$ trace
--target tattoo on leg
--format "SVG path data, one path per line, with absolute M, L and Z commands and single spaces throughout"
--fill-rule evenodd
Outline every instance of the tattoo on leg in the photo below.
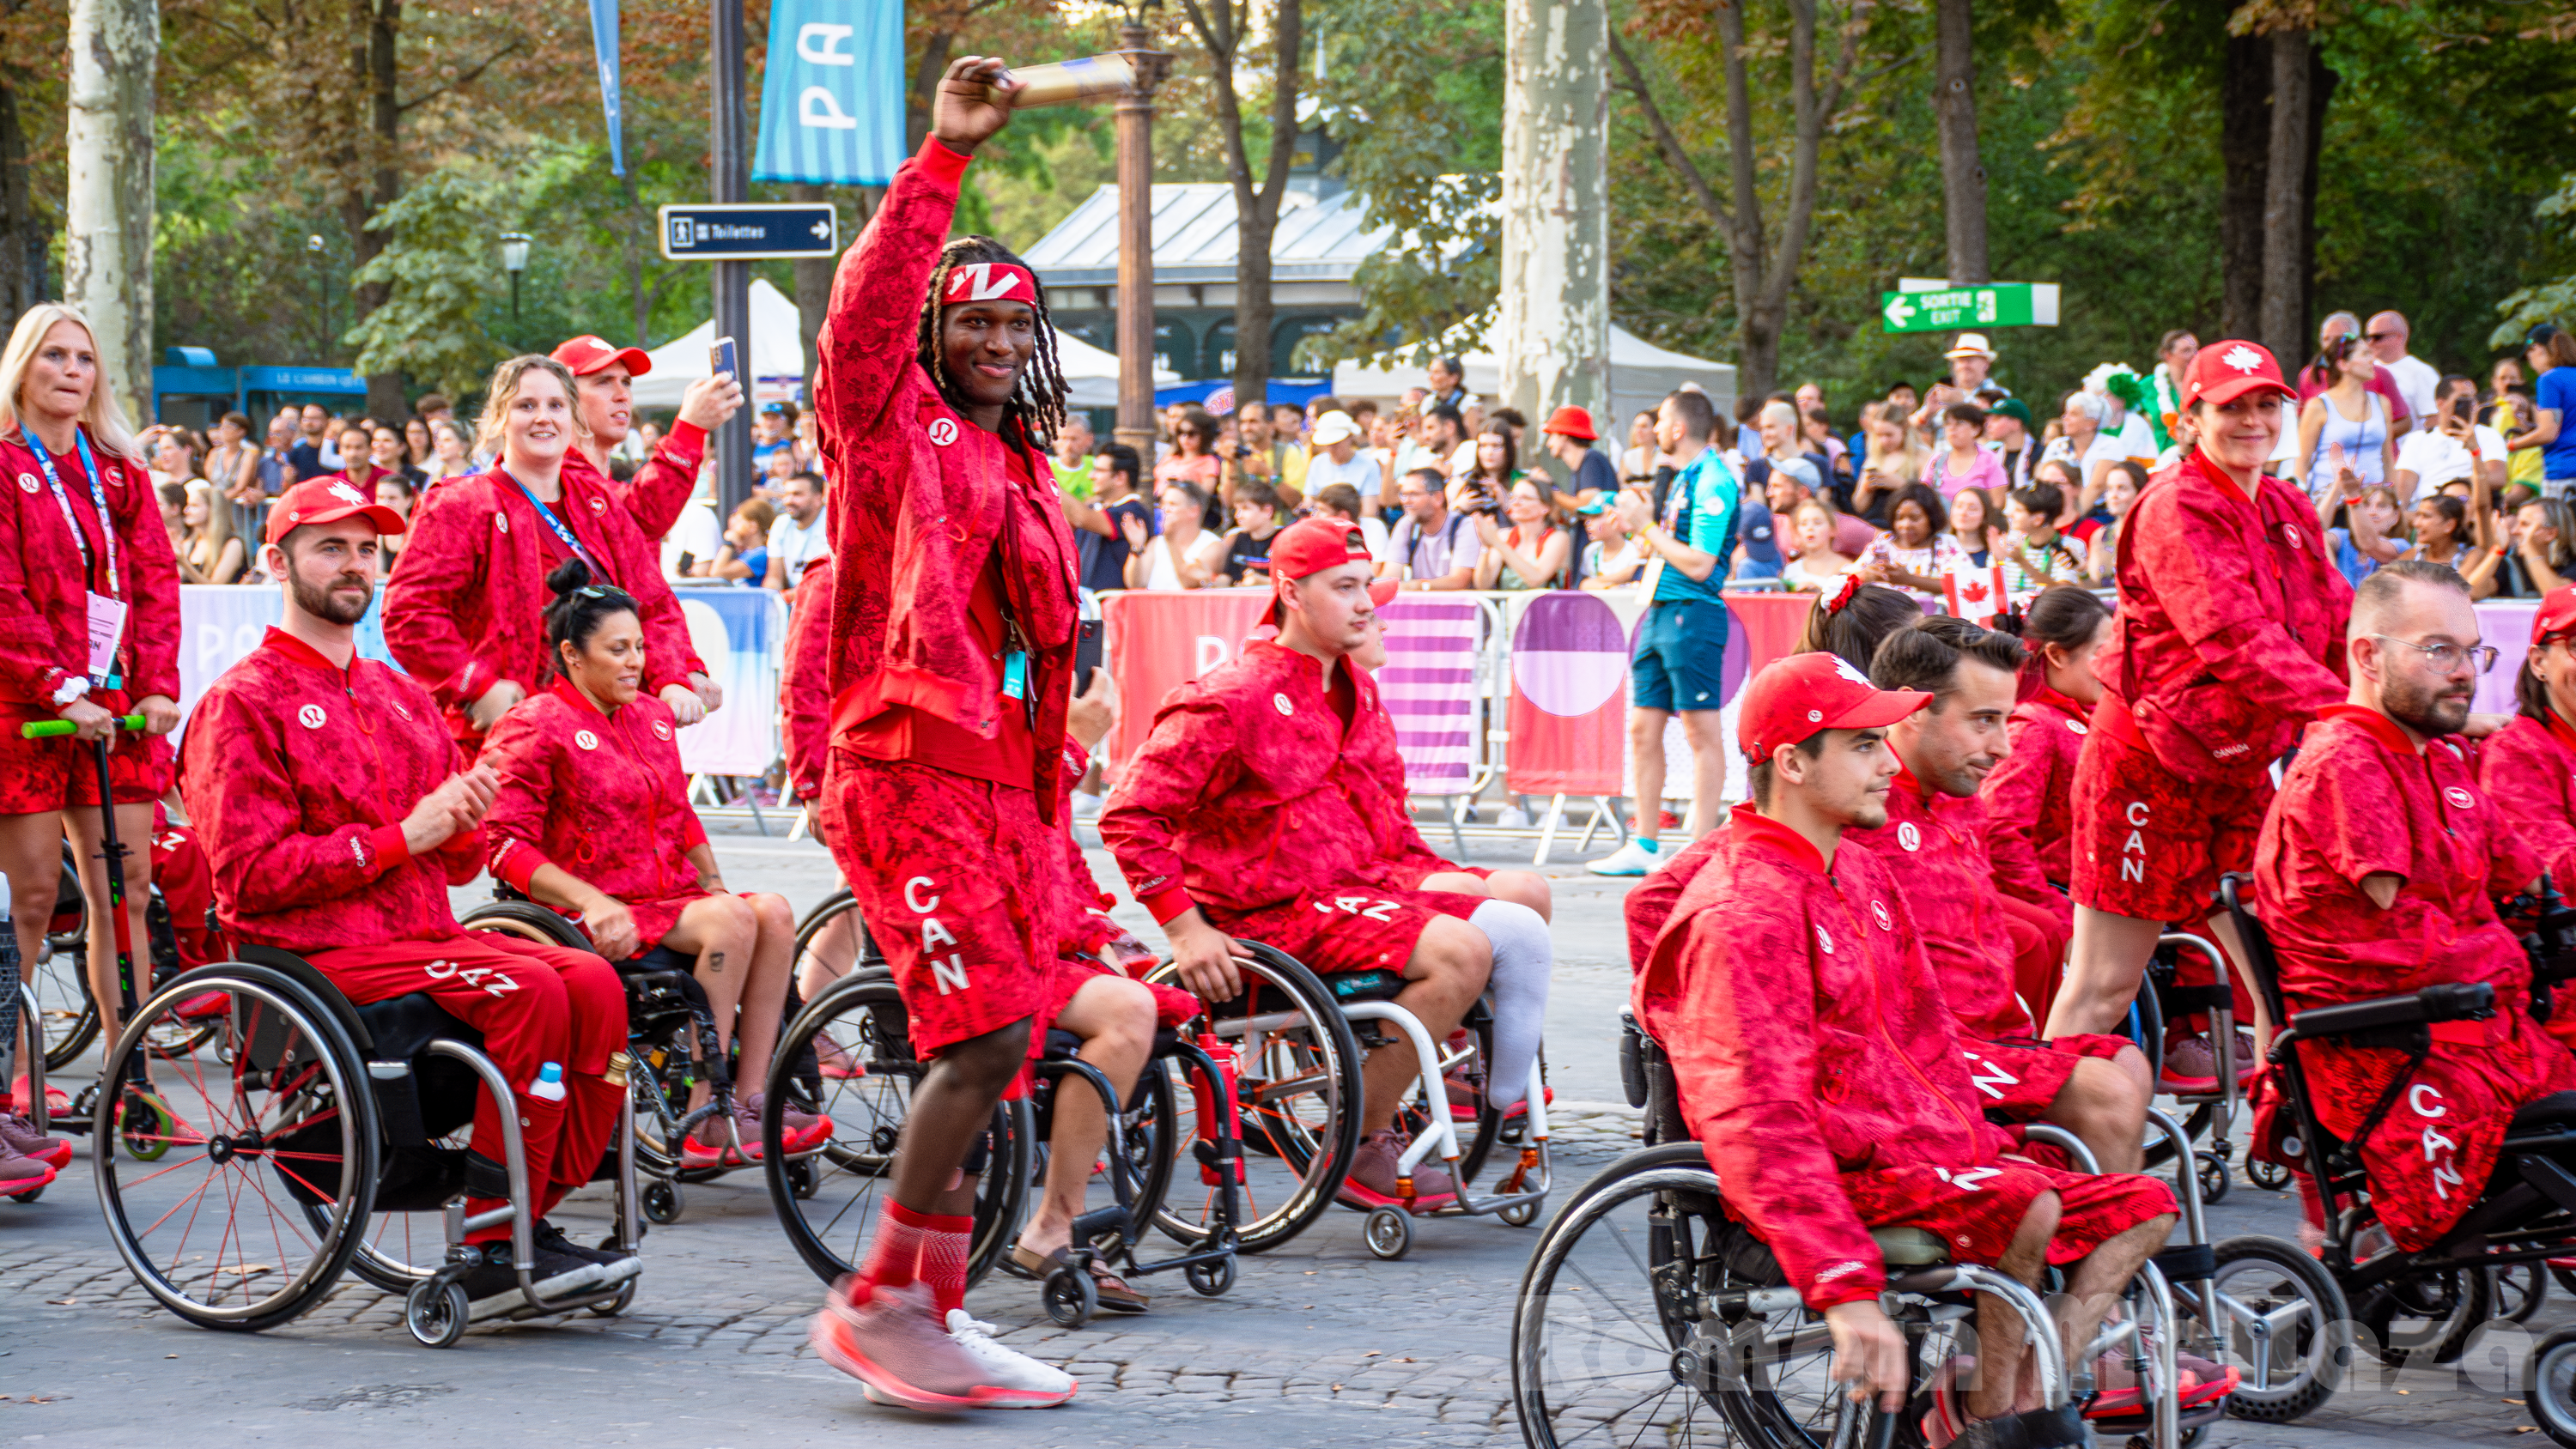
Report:
M 725 953 L 720 951 L 709 953 L 708 964 L 709 973 L 720 975 L 724 968 L 725 958 Z

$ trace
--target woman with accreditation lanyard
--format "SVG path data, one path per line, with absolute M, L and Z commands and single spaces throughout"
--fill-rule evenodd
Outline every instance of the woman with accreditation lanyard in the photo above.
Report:
M 691 674 L 704 675 L 676 601 L 659 568 L 656 550 L 597 472 L 564 466 L 583 425 L 572 374 L 549 356 L 514 357 L 497 367 L 478 427 L 477 449 L 499 455 L 489 471 L 431 488 L 416 511 L 400 564 L 383 597 L 383 625 L 388 647 L 403 670 L 429 687 L 469 760 L 505 710 L 544 687 L 555 667 L 542 636 L 549 572 L 577 557 L 599 583 L 623 588 L 634 597 L 645 638 L 645 686 L 684 726 L 702 720 L 708 706 L 688 685 Z
M 44 303 L 22 315 L 0 356 L 0 480 L 0 567 L 0 865 L 13 899 L 27 907 L 56 898 L 65 836 L 69 834 L 89 903 L 89 984 L 110 1041 L 120 1027 L 113 927 L 109 921 L 94 743 L 107 737 L 118 839 L 132 844 L 125 861 L 128 939 L 143 943 L 152 803 L 167 787 L 170 755 L 163 737 L 178 725 L 178 569 L 153 487 L 123 413 L 103 382 L 94 332 L 78 310 Z M 68 1159 L 68 1147 L 34 1133 L 23 1103 L 0 1098 L 0 1163 L 15 1154 Z M 46 911 L 24 907 L 15 913 L 19 960 L 34 961 L 42 950 Z M 20 727 L 60 718 L 77 727 L 72 737 L 26 740 Z M 124 739 L 112 721 L 139 712 L 149 739 Z
M 2562 897 L 2576 891 L 2576 584 L 2556 589 L 2543 599 L 2533 618 L 2527 655 L 2516 671 L 2515 690 L 2516 710 L 2508 726 L 2484 742 L 2478 755 L 2479 774 L 2488 794 L 2548 870 L 2554 887 Z M 2548 1022 L 2552 1033 L 2576 1042 L 2576 1011 L 2559 1009 Z M 2558 1000 L 2571 1000 L 2563 990 Z

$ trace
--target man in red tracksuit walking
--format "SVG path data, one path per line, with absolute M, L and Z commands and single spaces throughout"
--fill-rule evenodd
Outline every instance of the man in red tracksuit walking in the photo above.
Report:
M 194 711 L 181 748 L 182 793 L 212 868 L 218 919 L 236 940 L 298 952 L 357 1004 L 422 992 L 484 1035 L 484 1049 L 515 1088 L 529 1187 L 541 1214 L 593 1176 L 624 1091 L 604 1079 L 610 1054 L 625 1041 L 625 998 L 613 968 L 592 953 L 461 931 L 448 908 L 448 888 L 481 872 L 480 823 L 498 784 L 488 767 L 464 770 L 426 689 L 383 663 L 357 658 L 353 629 L 373 600 L 380 534 L 401 532 L 404 520 L 335 476 L 293 486 L 272 508 L 264 566 L 286 582 L 283 623 L 211 685 Z M 636 1258 L 581 1248 L 541 1223 L 532 1270 L 537 1289 L 550 1296 L 634 1277 Z M 487 1260 L 463 1279 L 476 1319 L 518 1304 L 507 1224 L 470 1232 Z M 482 1171 L 498 1177 L 502 1129 L 496 1103 L 480 1093 L 473 1134 Z M 526 1091 L 548 1062 L 560 1067 L 566 1097 L 554 1103 Z M 467 1200 L 469 1214 L 503 1205 L 482 1195 Z
M 1544 921 L 1545 883 L 1524 872 L 1479 872 L 1433 855 L 1411 823 L 1394 728 L 1371 678 L 1350 660 L 1376 643 L 1374 604 L 1392 585 L 1373 585 L 1370 555 L 1355 525 L 1313 518 L 1284 529 L 1270 546 L 1278 639 L 1249 643 L 1236 659 L 1172 693 L 1105 806 L 1099 827 L 1138 900 L 1163 924 L 1184 983 L 1210 1001 L 1239 996 L 1234 937 L 1266 942 L 1320 973 L 1384 970 L 1407 979 L 1394 1001 L 1418 1017 L 1434 1043 L 1446 1038 L 1491 979 L 1495 988 L 1495 1049 L 1487 1091 L 1499 1106 L 1521 1101 L 1537 1042 L 1552 951 Z M 1422 1165 L 1407 1184 L 1396 1172 L 1408 1140 L 1395 1117 L 1420 1069 L 1402 1037 L 1371 1052 L 1364 1067 L 1364 1139 L 1348 1173 L 1345 1196 L 1367 1204 L 1440 1198 L 1455 1192 L 1450 1174 Z
M 928 1410 L 1056 1405 L 1076 1392 L 1071 1377 L 994 1342 L 962 1308 L 975 1187 L 970 1153 L 1043 1036 L 1067 906 L 1066 812 L 1058 790 L 1077 625 L 1074 554 L 1042 448 L 1062 417 L 1063 389 L 1041 287 L 1024 263 L 988 237 L 947 239 L 970 154 L 1009 120 L 990 91 L 1015 85 L 997 60 L 965 56 L 940 78 L 929 139 L 896 176 L 868 230 L 842 260 L 819 337 L 816 407 L 821 448 L 842 496 L 830 513 L 838 575 L 830 602 L 830 756 L 823 785 L 826 838 L 902 994 L 913 1044 L 931 1063 L 910 1101 L 887 1200 L 860 1271 L 833 1289 L 811 1329 L 819 1356 L 863 1381 L 871 1401 Z
M 2281 989 L 2289 1012 L 2460 982 L 2491 984 L 2496 994 L 2492 1019 L 2433 1024 L 2429 1055 L 2415 1063 L 2405 1051 L 2325 1039 L 2299 1044 L 2321 1122 L 2344 1140 L 2358 1139 L 2377 1217 L 2401 1248 L 2432 1247 L 2485 1188 L 2515 1107 L 2555 1092 L 2576 1090 L 2576 1061 L 2529 1013 L 2530 968 L 2523 946 L 2497 919 L 2492 900 L 2527 888 L 2542 866 L 2477 778 L 2473 755 L 2460 741 L 2478 675 L 2493 659 L 2463 580 L 2443 565 L 2406 560 L 2365 578 L 2354 599 L 2348 645 L 2353 675 L 2348 702 L 2327 707 L 2308 732 L 2264 823 L 2254 873 L 2261 915 L 2278 957 Z
M 1870 1229 L 1910 1225 L 1940 1235 L 1958 1261 L 1992 1265 L 2028 1283 L 2053 1263 L 2069 1270 L 2062 1329 L 2071 1369 L 2097 1371 L 2103 1401 L 2125 1392 L 2117 1354 L 2087 1365 L 2081 1352 L 2117 1295 L 2176 1221 L 2171 1192 L 2148 1176 L 2066 1174 L 2008 1154 L 2007 1136 L 1982 1118 L 1939 979 L 1887 863 L 1844 833 L 1883 826 L 1897 765 L 1885 731 L 1931 701 L 1927 694 L 1878 690 L 1837 655 L 1809 652 L 1772 663 L 1744 691 L 1737 734 L 1751 767 L 1752 804 L 1737 807 L 1710 862 L 1685 888 L 1635 981 L 1633 1009 L 1670 1058 L 1683 1118 L 1727 1187 L 1728 1208 L 1774 1253 L 1789 1285 L 1826 1318 L 1835 1346 L 1834 1378 L 1895 1411 L 1910 1382 L 1907 1341 L 1878 1304 L 1888 1275 Z M 2082 1428 L 2065 1422 L 1991 1424 L 2012 1413 L 2023 1355 L 1986 1354 L 1962 1405 L 1944 1377 L 1925 1428 L 1935 1443 L 2076 1442 Z M 1980 1300 L 1979 1341 L 1995 1346 L 2018 1342 L 2019 1322 L 2000 1302 Z

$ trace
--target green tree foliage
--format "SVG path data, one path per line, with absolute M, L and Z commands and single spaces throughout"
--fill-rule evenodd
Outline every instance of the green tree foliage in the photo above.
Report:
M 489 188 L 456 171 L 433 172 L 369 220 L 369 229 L 386 234 L 388 245 L 356 274 L 358 284 L 383 284 L 386 300 L 348 332 L 344 341 L 357 350 L 355 367 L 362 373 L 400 371 L 422 384 L 458 395 L 473 391 L 502 350 L 483 326 L 491 242 L 486 220 L 492 210 Z

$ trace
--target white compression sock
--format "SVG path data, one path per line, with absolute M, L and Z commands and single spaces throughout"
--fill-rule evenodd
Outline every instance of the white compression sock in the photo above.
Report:
M 1513 902 L 1488 899 L 1468 919 L 1489 941 L 1493 963 L 1490 980 L 1494 1019 L 1492 1060 L 1487 1063 L 1489 1098 L 1499 1108 L 1522 1101 L 1541 1041 L 1553 959 L 1552 940 L 1547 922 L 1532 908 Z

